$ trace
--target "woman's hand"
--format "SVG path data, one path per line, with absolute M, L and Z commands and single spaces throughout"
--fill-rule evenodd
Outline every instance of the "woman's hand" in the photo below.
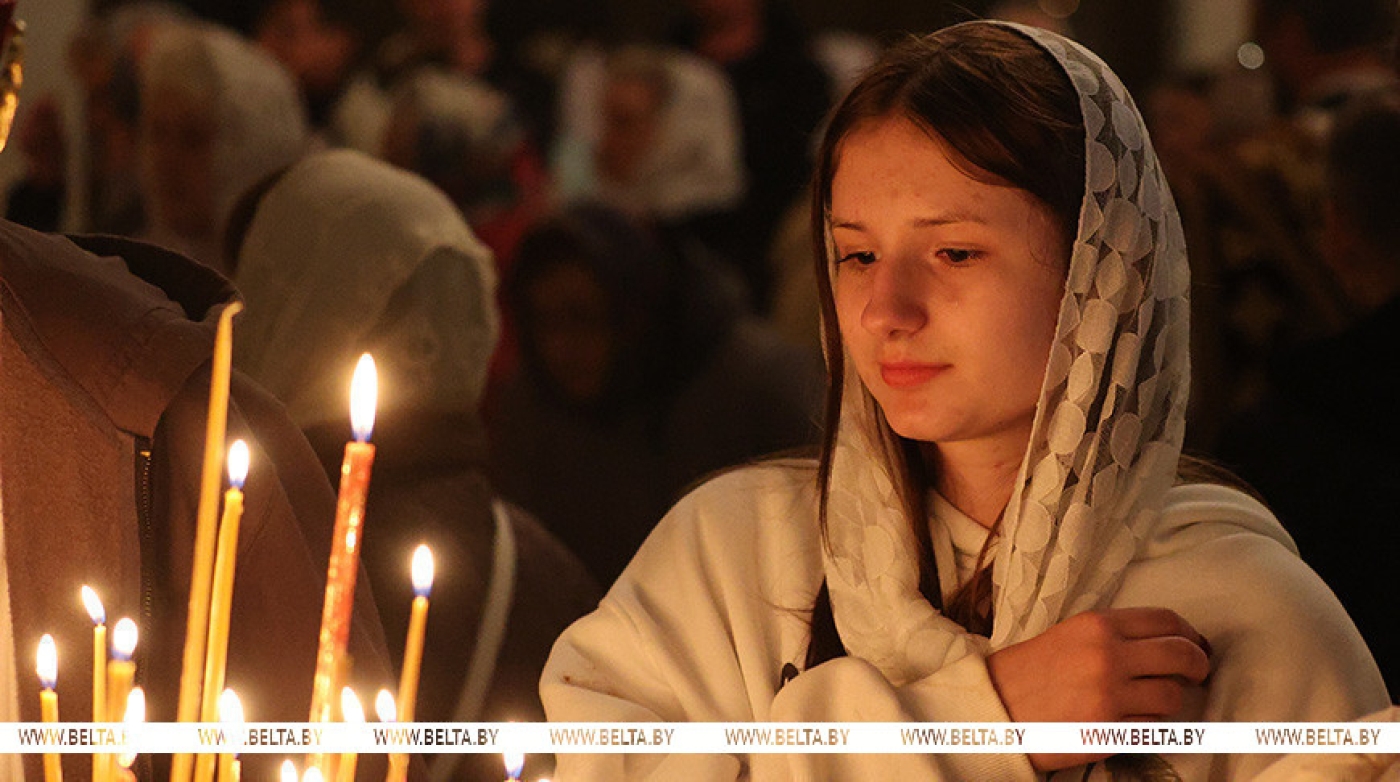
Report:
M 1210 671 L 1207 641 L 1179 615 L 1169 609 L 1144 607 L 1087 612 L 1069 618 L 1036 637 L 993 653 L 986 659 L 991 678 L 1012 719 L 1019 722 L 1105 722 L 1162 718 L 1175 714 L 1182 706 L 1184 687 L 1203 683 Z M 1032 764 L 1040 771 L 1050 771 L 1100 759 L 1106 755 L 1052 755 L 1031 755 Z

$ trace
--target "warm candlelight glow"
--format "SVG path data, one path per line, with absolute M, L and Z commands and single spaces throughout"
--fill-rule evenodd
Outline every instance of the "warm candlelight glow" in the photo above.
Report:
M 131 618 L 122 618 L 114 625 L 112 636 L 112 654 L 118 660 L 127 661 L 132 658 L 138 641 L 138 629 L 136 623 Z
M 239 698 L 232 689 L 223 689 L 219 697 L 217 703 L 218 718 L 221 723 L 228 725 L 241 725 L 244 721 L 244 712 Z M 218 757 L 218 776 L 219 782 L 235 782 L 241 777 L 241 764 L 236 758 L 236 753 L 221 753 Z
M 416 596 L 428 597 L 431 590 L 434 578 L 434 561 L 431 551 L 428 546 L 420 544 L 414 551 L 411 568 L 413 588 Z
M 51 634 L 44 634 L 41 638 L 38 648 L 36 670 L 43 689 L 52 690 L 56 687 L 57 665 L 57 655 L 56 644 Z
M 250 457 L 248 446 L 244 440 L 238 439 L 231 445 L 228 455 L 228 469 L 230 486 L 241 490 L 244 485 L 249 468 Z
M 136 724 L 145 722 L 147 706 L 143 689 L 135 686 L 128 694 L 122 721 L 127 724 Z
M 365 723 L 365 714 L 360 700 L 350 687 L 343 687 L 341 695 L 341 710 L 344 723 Z
M 397 711 L 395 701 L 391 692 L 387 689 L 382 689 L 376 694 L 375 705 L 375 712 L 380 722 L 389 723 L 396 722 L 397 718 Z
M 95 625 L 105 624 L 105 609 L 100 599 L 96 593 L 91 587 L 85 585 L 81 587 L 81 599 L 90 617 Z
M 239 724 L 244 723 L 244 712 L 240 700 L 233 689 L 224 689 L 218 700 L 218 718 L 220 722 Z
M 304 772 L 302 778 L 302 782 L 324 782 L 324 776 L 320 769 L 314 766 L 310 766 Z
M 359 699 L 350 687 L 344 687 L 341 692 L 341 710 L 343 723 L 363 724 L 365 720 L 364 710 Z M 341 754 L 337 777 L 338 782 L 354 782 L 357 763 L 357 754 L 353 752 Z
M 503 758 L 507 777 L 512 780 L 518 780 L 523 770 L 525 759 L 524 753 L 512 752 L 505 752 Z
M 280 782 L 298 782 L 298 775 L 295 764 L 292 760 L 286 758 L 281 765 L 280 770 Z
M 146 718 L 147 705 L 143 689 L 139 687 L 134 687 L 127 696 L 122 722 L 128 726 L 143 723 Z M 134 751 L 118 755 L 118 764 L 125 769 L 129 769 L 134 763 L 137 755 Z
M 355 440 L 359 442 L 367 442 L 370 438 L 374 424 L 377 399 L 377 375 L 373 358 L 366 352 L 360 358 L 353 376 L 351 390 L 351 421 Z

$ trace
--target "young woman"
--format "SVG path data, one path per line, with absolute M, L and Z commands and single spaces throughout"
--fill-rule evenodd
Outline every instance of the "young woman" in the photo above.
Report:
M 1376 666 L 1346 614 L 1263 505 L 1236 489 L 1179 477 L 1188 379 L 1188 272 L 1179 219 L 1139 115 L 1118 79 L 1090 52 L 1045 30 L 970 22 L 897 47 L 864 77 L 832 115 L 819 158 L 813 214 L 830 376 L 826 440 L 819 462 L 763 465 L 728 473 L 689 495 L 663 521 L 595 613 L 576 624 L 557 643 L 541 684 L 546 710 L 556 720 L 828 721 L 1345 720 L 1388 703 Z M 1089 755 L 762 755 L 737 756 L 561 756 L 560 778 L 701 779 L 1025 778 L 1078 766 L 1067 778 L 1106 776 L 1116 762 Z M 1268 762 L 1266 757 L 1179 754 L 1148 761 L 1182 778 L 1247 778 Z

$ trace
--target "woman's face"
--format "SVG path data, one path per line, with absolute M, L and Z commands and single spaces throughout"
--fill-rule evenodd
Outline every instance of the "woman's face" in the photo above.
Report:
M 833 285 L 840 330 L 848 355 L 896 433 L 906 438 L 946 446 L 956 443 L 990 443 L 1020 454 L 1028 438 L 1051 346 L 1064 285 L 1067 245 L 1049 210 L 1023 190 L 983 183 L 966 175 L 951 162 L 945 145 L 911 122 L 897 118 L 872 121 L 856 128 L 842 141 L 832 186 L 831 220 L 837 264 Z
M 574 263 L 558 263 L 543 271 L 527 290 L 526 303 L 532 323 L 536 349 L 545 370 L 556 386 L 573 401 L 584 404 L 597 401 L 605 391 L 614 358 L 616 337 L 608 309 L 607 294 L 588 270 Z
M 216 231 L 213 196 L 215 146 L 219 132 L 211 109 L 206 102 L 181 90 L 158 88 L 143 98 L 142 136 L 150 177 L 150 195 L 171 227 L 181 236 L 202 237 Z

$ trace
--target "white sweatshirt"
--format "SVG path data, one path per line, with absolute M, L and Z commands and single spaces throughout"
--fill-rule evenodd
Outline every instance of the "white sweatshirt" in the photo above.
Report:
M 828 661 L 780 687 L 780 671 L 786 662 L 801 668 L 809 641 L 808 617 L 823 576 L 813 464 L 781 463 L 734 470 L 698 488 L 664 518 L 594 614 L 579 621 L 558 640 L 542 677 L 541 690 L 548 717 L 556 721 L 915 721 L 1004 722 L 1010 719 L 990 679 L 983 655 L 972 655 L 905 686 L 895 689 L 866 661 L 849 657 Z M 1177 720 L 1241 721 L 1350 720 L 1389 705 L 1384 684 L 1357 630 L 1325 584 L 1299 559 L 1289 538 L 1265 507 L 1237 490 L 1199 483 L 1171 489 L 1153 535 L 1144 543 L 1110 607 L 1163 606 L 1179 613 L 1212 642 L 1212 673 L 1205 686 L 1192 689 Z M 1036 779 L 1026 755 L 929 754 L 559 755 L 558 780 L 593 780 Z M 1184 779 L 1238 779 L 1251 777 L 1275 758 L 1262 755 L 1219 756 L 1179 754 L 1163 756 Z M 940 553 L 940 571 L 957 571 Z M 1055 777 L 1083 778 L 1082 768 Z M 939 501 L 935 513 L 957 513 Z

